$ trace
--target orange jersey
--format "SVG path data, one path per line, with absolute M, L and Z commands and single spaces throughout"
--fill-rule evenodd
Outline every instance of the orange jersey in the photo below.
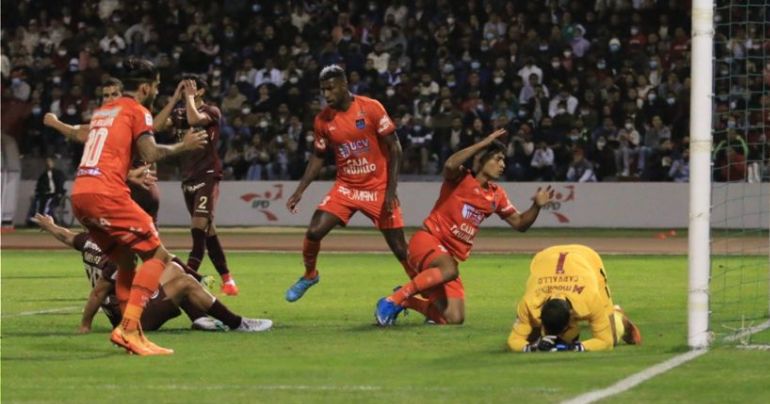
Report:
M 461 261 L 466 260 L 470 253 L 475 236 L 478 231 L 480 223 L 494 212 L 504 219 L 518 211 L 509 200 L 504 190 L 496 184 L 488 183 L 488 188 L 483 188 L 468 169 L 460 178 L 454 181 L 445 180 L 441 188 L 440 195 L 430 214 L 423 224 L 427 230 L 441 241 L 454 257 Z
M 90 124 L 90 129 L 74 184 L 72 194 L 100 194 L 111 195 L 124 194 L 128 196 L 130 192 L 125 179 L 131 166 L 134 143 L 140 136 L 147 133 L 152 134 L 153 126 L 153 118 L 148 110 L 132 98 L 122 97 L 107 104 L 94 111 Z
M 336 111 L 328 106 L 315 117 L 314 127 L 315 139 L 314 146 L 317 151 L 324 152 L 330 148 L 334 151 L 337 168 L 337 181 L 356 189 L 377 190 L 385 190 L 387 183 L 387 153 L 380 148 L 379 138 L 392 134 L 395 130 L 395 126 L 382 105 L 376 100 L 366 97 L 355 95 L 347 111 Z

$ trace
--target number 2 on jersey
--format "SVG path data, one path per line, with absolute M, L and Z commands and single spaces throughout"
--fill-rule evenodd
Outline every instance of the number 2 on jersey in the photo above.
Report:
M 84 167 L 94 167 L 98 164 L 108 133 L 108 128 L 94 128 L 89 132 L 87 141 L 84 147 L 84 150 L 80 165 Z

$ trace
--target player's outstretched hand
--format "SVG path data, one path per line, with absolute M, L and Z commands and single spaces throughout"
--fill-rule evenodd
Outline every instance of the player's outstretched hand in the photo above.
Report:
M 287 209 L 293 214 L 297 213 L 298 210 L 296 206 L 300 201 L 302 197 L 302 193 L 300 192 L 296 192 L 290 196 L 287 200 L 286 205 Z
M 553 200 L 555 192 L 549 184 L 545 189 L 538 187 L 535 195 L 532 200 L 537 204 L 538 207 L 542 207 L 549 203 Z
M 151 165 L 147 164 L 130 170 L 127 175 L 127 181 L 144 189 L 148 190 L 150 186 L 156 183 L 158 179 L 155 170 L 151 169 Z
M 384 204 L 383 208 L 387 215 L 391 215 L 395 210 L 399 206 L 400 202 L 396 193 L 394 192 L 386 192 Z
M 208 133 L 204 130 L 199 130 L 197 131 L 192 128 L 186 132 L 182 142 L 185 150 L 194 150 L 203 148 L 208 142 Z
M 58 117 L 54 114 L 50 112 L 49 112 L 44 115 L 43 122 L 45 126 L 51 127 L 56 124 L 55 123 L 59 121 Z
M 51 216 L 38 213 L 30 219 L 30 220 L 38 224 L 43 230 L 47 230 L 54 226 L 55 226 L 55 221 Z

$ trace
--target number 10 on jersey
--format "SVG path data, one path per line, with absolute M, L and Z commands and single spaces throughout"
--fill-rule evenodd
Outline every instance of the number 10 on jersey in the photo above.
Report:
M 84 147 L 83 155 L 80 164 L 81 167 L 94 167 L 98 164 L 108 133 L 108 128 L 94 128 L 89 131 L 87 142 Z

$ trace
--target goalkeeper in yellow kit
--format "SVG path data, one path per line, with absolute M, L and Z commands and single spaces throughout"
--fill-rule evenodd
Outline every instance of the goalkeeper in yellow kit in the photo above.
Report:
M 597 252 L 586 246 L 574 244 L 549 247 L 536 254 L 532 260 L 525 293 L 517 308 L 517 317 L 507 341 L 508 347 L 514 352 L 555 351 L 594 351 L 611 350 L 621 339 L 629 344 L 641 344 L 641 335 L 638 329 L 627 317 L 620 308 L 613 303 L 603 263 Z M 582 320 L 588 322 L 592 331 L 591 339 L 579 341 L 579 324 Z

